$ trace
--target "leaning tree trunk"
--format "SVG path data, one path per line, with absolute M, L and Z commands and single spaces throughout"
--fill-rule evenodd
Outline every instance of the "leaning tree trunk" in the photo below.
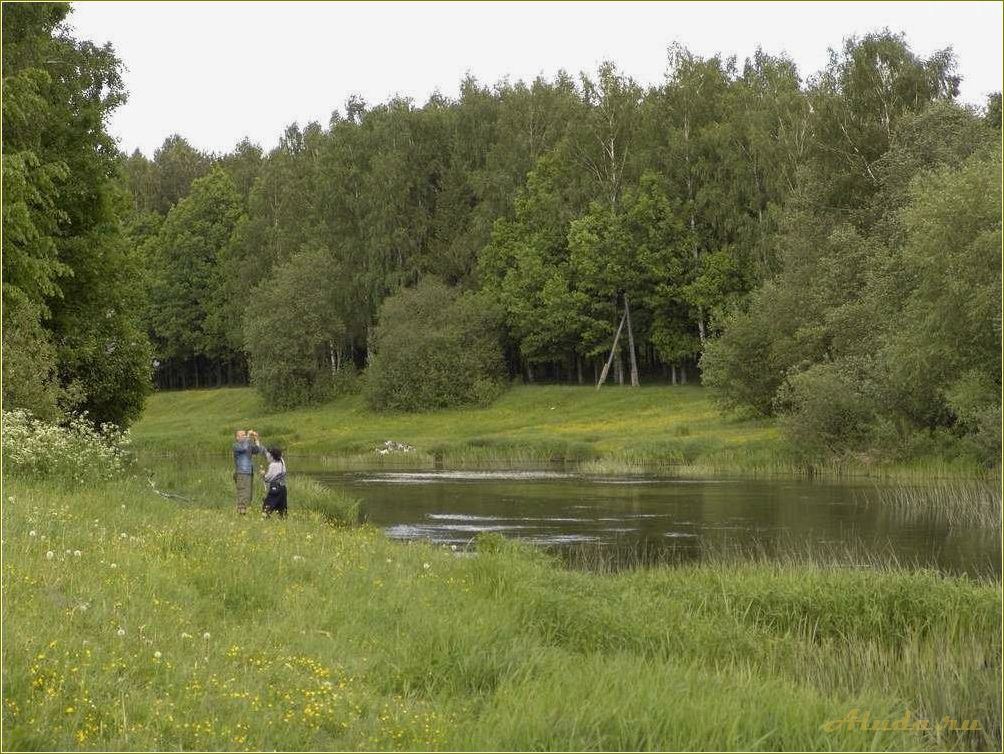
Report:
M 601 388 L 606 379 L 618 345 L 621 332 L 625 321 L 623 315 L 615 335 L 609 358 L 604 366 L 597 384 L 597 391 Z
M 639 381 L 636 354 L 632 328 L 628 298 L 626 292 L 624 295 L 624 308 L 626 321 L 627 325 L 631 372 L 631 387 L 639 387 Z

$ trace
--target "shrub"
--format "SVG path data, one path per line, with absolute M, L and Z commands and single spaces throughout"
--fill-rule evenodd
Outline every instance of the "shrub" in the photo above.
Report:
M 298 254 L 277 269 L 272 277 L 256 288 L 243 323 L 245 346 L 249 355 L 252 383 L 269 405 L 285 408 L 329 400 L 353 385 L 355 373 L 349 364 L 341 364 L 346 330 L 339 307 L 342 300 L 340 287 L 341 273 L 331 254 L 324 248 L 309 248 Z
M 408 411 L 417 411 L 456 406 L 486 405 L 502 394 L 504 370 L 496 314 L 480 297 L 472 294 L 460 294 L 437 280 L 427 279 L 414 288 L 402 290 L 385 301 L 380 311 L 379 324 L 374 333 L 374 356 L 366 375 L 364 391 L 372 408 Z
M 2 434 L 2 450 L 5 473 L 38 478 L 58 478 L 82 483 L 113 478 L 121 474 L 126 464 L 129 433 L 107 423 L 95 429 L 85 415 L 70 416 L 61 426 L 38 419 L 26 410 L 3 411 Z
M 789 376 L 778 393 L 777 406 L 782 414 L 781 423 L 798 454 L 807 460 L 857 450 L 867 446 L 871 437 L 871 423 L 876 411 L 874 403 L 866 393 L 865 383 L 848 364 L 828 362 L 814 365 L 804 371 Z

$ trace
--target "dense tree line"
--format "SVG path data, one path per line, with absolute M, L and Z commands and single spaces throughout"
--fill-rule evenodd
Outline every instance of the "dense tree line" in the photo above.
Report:
M 117 155 L 98 123 L 123 97 L 113 53 L 73 41 L 58 27 L 66 6 L 37 5 L 4 12 L 4 187 L 4 317 L 20 326 L 5 329 L 5 373 L 38 377 L 14 381 L 23 403 L 86 406 L 123 420 L 135 414 L 102 408 L 103 391 L 131 393 L 124 406 L 138 406 L 148 366 L 161 389 L 252 382 L 272 403 L 289 405 L 328 399 L 363 374 L 373 405 L 406 408 L 488 400 L 505 376 L 592 384 L 603 376 L 620 383 L 705 381 L 734 408 L 780 416 L 806 453 L 866 451 L 955 436 L 990 454 L 999 443 L 1000 95 L 979 111 L 956 103 L 958 82 L 950 50 L 919 58 L 901 36 L 885 31 L 846 40 L 823 70 L 805 78 L 788 58 L 759 52 L 744 62 L 670 47 L 664 81 L 645 88 L 608 62 L 594 72 L 488 85 L 467 77 L 453 99 L 437 94 L 421 105 L 398 98 L 373 106 L 353 97 L 324 124 L 291 125 L 269 153 L 244 140 L 230 154 L 203 154 L 176 134 L 151 157 Z M 75 79 L 45 67 L 56 51 L 74 59 Z M 52 139 L 33 124 L 60 123 Z
M 140 284 L 143 264 L 122 230 L 122 220 L 132 212 L 120 172 L 120 154 L 105 129 L 106 116 L 125 99 L 117 60 L 112 49 L 73 39 L 63 24 L 70 7 L 64 3 L 3 4 L 3 168 L 3 400 L 5 408 L 24 407 L 49 420 L 68 412 L 86 412 L 94 421 L 124 424 L 138 416 L 150 384 L 150 345 L 139 312 L 145 292 Z

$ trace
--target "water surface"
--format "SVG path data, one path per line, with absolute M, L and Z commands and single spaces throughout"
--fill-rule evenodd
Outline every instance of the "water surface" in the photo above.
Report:
M 425 471 L 419 472 L 331 471 L 312 474 L 318 479 L 362 499 L 365 519 L 398 540 L 422 539 L 464 548 L 481 532 L 494 532 L 545 546 L 632 550 L 669 559 L 698 559 L 712 553 L 743 552 L 780 557 L 786 554 L 827 556 L 853 566 L 895 561 L 903 565 L 977 575 L 1000 574 L 1000 532 L 974 526 L 951 525 L 935 511 L 907 511 L 881 502 L 881 488 L 873 482 L 856 483 L 796 480 L 672 479 L 649 477 L 599 477 L 559 471 Z

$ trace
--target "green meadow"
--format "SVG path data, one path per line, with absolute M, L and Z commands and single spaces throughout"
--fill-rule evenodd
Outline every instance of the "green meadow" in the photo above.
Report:
M 7 476 L 3 512 L 3 750 L 218 750 L 445 749 L 1000 750 L 1001 591 L 999 583 L 892 569 L 849 569 L 808 564 L 722 563 L 599 574 L 568 570 L 541 552 L 487 536 L 472 555 L 427 544 L 395 544 L 370 527 L 351 526 L 355 502 L 304 481 L 291 480 L 297 505 L 287 520 L 235 516 L 226 468 L 165 463 L 151 467 L 157 493 L 143 472 L 84 488 Z M 296 430 L 319 443 L 322 421 Z M 236 416 L 248 395 L 231 391 Z
M 438 461 L 448 466 L 537 465 L 557 461 L 573 462 L 586 471 L 611 472 L 654 470 L 675 474 L 737 473 L 745 475 L 804 474 L 808 469 L 795 461 L 774 420 L 745 418 L 724 412 L 715 404 L 713 391 L 696 386 L 605 387 L 599 391 L 590 386 L 514 386 L 489 407 L 417 413 L 374 412 L 366 407 L 361 395 L 348 395 L 326 404 L 287 411 L 271 410 L 251 388 L 233 388 L 156 393 L 148 400 L 145 412 L 132 431 L 134 447 L 144 454 L 226 454 L 235 428 L 256 428 L 265 442 L 280 444 L 294 457 L 312 456 L 316 463 L 399 464 L 430 465 Z M 940 458 L 891 465 L 860 458 L 813 467 L 812 473 L 911 476 L 973 476 L 979 471 L 968 461 Z M 416 452 L 382 457 L 374 451 L 387 440 L 408 443 Z

